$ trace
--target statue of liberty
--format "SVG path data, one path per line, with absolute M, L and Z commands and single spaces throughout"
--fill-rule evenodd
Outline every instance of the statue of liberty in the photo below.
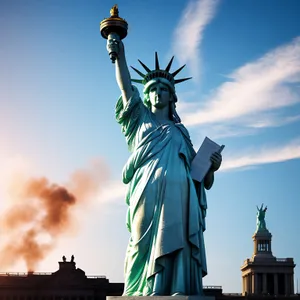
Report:
M 156 53 L 154 71 L 140 61 L 145 73 L 133 68 L 143 79 L 131 79 L 125 56 L 124 45 L 117 34 L 110 34 L 107 41 L 107 52 L 116 54 L 115 65 L 116 77 L 121 93 L 116 105 L 116 120 L 120 125 L 131 154 L 123 170 L 123 181 L 127 186 L 126 202 L 128 206 L 126 225 L 130 233 L 130 238 L 126 254 L 125 265 L 125 279 L 124 296 L 193 295 L 203 295 L 202 279 L 207 273 L 205 247 L 203 233 L 205 229 L 205 219 L 207 206 L 205 190 L 212 187 L 214 180 L 214 172 L 218 170 L 221 164 L 222 158 L 221 154 L 215 152 L 211 157 L 211 167 L 202 182 L 193 181 L 190 174 L 191 162 L 196 154 L 193 148 L 188 131 L 181 122 L 176 110 L 177 99 L 175 89 L 175 85 L 190 78 L 174 79 L 183 67 L 171 73 L 173 58 L 165 68 L 161 68 Z M 144 84 L 142 101 L 139 92 L 132 82 Z
M 263 207 L 264 204 L 262 204 L 260 208 L 257 205 L 257 223 L 256 232 L 258 231 L 267 230 L 266 225 L 265 219 L 265 215 L 267 210 L 267 206 Z

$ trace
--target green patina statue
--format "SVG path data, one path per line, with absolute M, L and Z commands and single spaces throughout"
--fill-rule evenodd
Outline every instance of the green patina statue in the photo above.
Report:
M 207 205 L 205 189 L 210 189 L 214 180 L 214 172 L 218 170 L 221 164 L 222 156 L 218 153 L 213 153 L 211 157 L 211 167 L 207 174 L 202 182 L 193 181 L 190 174 L 191 163 L 196 154 L 194 150 L 187 130 L 181 122 L 176 110 L 177 97 L 175 91 L 175 85 L 190 78 L 178 79 L 174 78 L 182 68 L 174 72 L 170 73 L 173 57 L 165 69 L 160 68 L 157 53 L 155 57 L 155 69 L 152 70 L 140 61 L 146 72 L 145 74 L 133 68 L 143 79 L 131 79 L 125 57 L 124 45 L 117 34 L 111 33 L 107 40 L 107 51 L 116 54 L 115 66 L 117 83 L 121 91 L 121 95 L 116 104 L 116 120 L 120 124 L 131 154 L 123 170 L 123 181 L 128 187 L 126 197 L 126 201 L 128 205 L 127 220 L 127 227 L 130 233 L 130 237 L 125 260 L 125 280 L 124 295 L 131 296 L 184 295 L 202 295 L 202 277 L 207 274 L 206 256 L 203 233 L 205 229 L 205 221 Z M 132 85 L 132 81 L 144 84 L 144 100 L 142 101 L 136 87 Z
M 260 208 L 257 205 L 257 223 L 256 232 L 258 231 L 267 230 L 266 225 L 265 219 L 265 215 L 267 210 L 267 205 L 264 209 L 263 207 L 263 203 Z

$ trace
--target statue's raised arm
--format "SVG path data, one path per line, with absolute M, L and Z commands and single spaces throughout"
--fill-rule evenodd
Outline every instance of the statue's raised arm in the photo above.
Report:
M 118 35 L 113 34 L 112 33 L 107 41 L 107 49 L 109 53 L 113 51 L 113 52 L 117 53 L 116 61 L 115 65 L 116 77 L 117 82 L 122 94 L 122 97 L 124 105 L 125 105 L 127 101 L 131 98 L 133 92 L 132 88 L 130 75 L 127 64 L 125 55 L 124 46 L 123 42 L 119 39 Z
M 126 37 L 128 24 L 125 20 L 119 17 L 119 13 L 117 5 L 114 5 L 110 11 L 111 16 L 100 23 L 100 31 L 102 36 L 107 39 L 107 50 L 112 61 L 115 65 L 116 73 L 116 78 L 117 82 L 122 94 L 122 98 L 125 105 L 128 100 L 132 97 L 133 92 L 131 84 L 131 80 L 125 56 L 124 45 L 122 39 Z

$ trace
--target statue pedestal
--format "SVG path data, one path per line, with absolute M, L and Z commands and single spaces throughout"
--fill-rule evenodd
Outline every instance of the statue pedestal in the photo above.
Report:
M 192 296 L 109 296 L 105 298 L 108 300 L 215 300 L 215 297 L 213 296 L 201 296 L 194 295 Z

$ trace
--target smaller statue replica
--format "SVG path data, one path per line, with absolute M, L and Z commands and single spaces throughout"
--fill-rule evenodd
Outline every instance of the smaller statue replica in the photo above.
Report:
M 263 207 L 263 203 L 259 209 L 257 205 L 257 226 L 256 231 L 267 230 L 266 225 L 265 219 L 265 215 L 267 210 L 267 205 L 264 209 Z
M 66 262 L 66 258 L 64 254 L 62 258 L 63 262 Z

